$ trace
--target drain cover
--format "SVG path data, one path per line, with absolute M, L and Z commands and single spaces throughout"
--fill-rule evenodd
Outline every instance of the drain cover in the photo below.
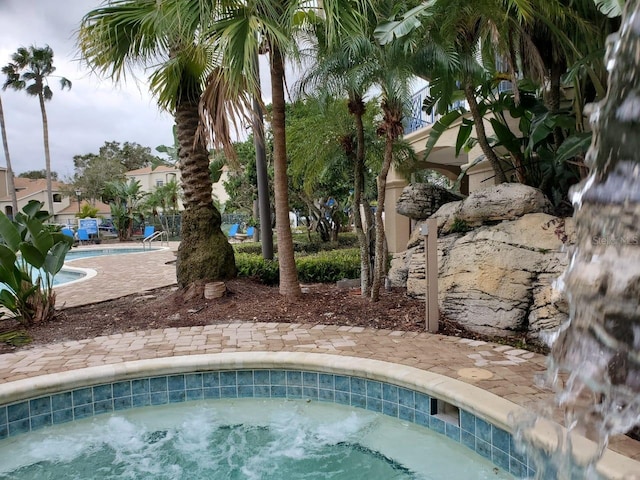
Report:
M 484 369 L 474 368 L 465 368 L 458 370 L 457 374 L 461 377 L 466 379 L 479 380 L 484 380 L 489 379 L 493 377 L 493 373 L 489 371 Z

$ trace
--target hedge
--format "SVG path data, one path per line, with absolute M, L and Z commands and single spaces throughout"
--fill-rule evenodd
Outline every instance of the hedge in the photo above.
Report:
M 296 258 L 296 264 L 299 280 L 305 283 L 331 283 L 346 278 L 358 278 L 360 274 L 360 258 L 358 249 L 339 249 L 341 250 L 325 251 Z M 239 252 L 235 256 L 238 276 L 255 278 L 266 284 L 271 285 L 277 284 L 279 280 L 279 270 L 277 260 L 264 260 L 260 255 Z

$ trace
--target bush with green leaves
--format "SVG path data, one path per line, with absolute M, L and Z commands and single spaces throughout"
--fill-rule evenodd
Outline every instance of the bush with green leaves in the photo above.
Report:
M 247 277 L 256 279 L 265 284 L 270 285 L 278 284 L 279 280 L 279 269 L 277 260 L 266 260 L 262 258 L 260 254 L 242 253 L 236 253 L 235 258 L 237 273 L 238 277 Z
M 360 254 L 359 249 L 339 249 L 341 250 L 323 251 L 313 255 L 304 256 L 296 259 L 296 264 L 298 271 L 299 281 L 307 283 L 323 283 L 334 282 L 346 278 L 358 278 L 360 275 Z
M 55 313 L 55 293 L 53 289 L 53 279 L 63 266 L 66 254 L 73 244 L 73 238 L 51 229 L 43 223 L 50 217 L 48 213 L 41 210 L 43 203 L 31 200 L 15 217 L 13 221 L 0 211 L 0 284 L 0 305 L 8 309 L 20 321 L 25 324 L 39 323 L 52 319 Z
M 360 258 L 358 249 L 343 249 L 339 250 L 326 251 L 295 258 L 300 282 L 308 283 L 330 283 L 346 278 L 358 278 L 360 274 Z M 255 278 L 265 284 L 272 285 L 277 284 L 279 280 L 278 260 L 264 260 L 259 254 L 237 253 L 235 257 L 238 276 Z

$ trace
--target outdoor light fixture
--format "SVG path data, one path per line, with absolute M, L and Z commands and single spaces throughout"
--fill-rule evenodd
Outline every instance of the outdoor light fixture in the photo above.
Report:
M 77 198 L 78 206 L 78 212 L 79 214 L 81 210 L 80 205 L 80 200 L 82 191 L 80 189 L 76 189 L 75 192 Z

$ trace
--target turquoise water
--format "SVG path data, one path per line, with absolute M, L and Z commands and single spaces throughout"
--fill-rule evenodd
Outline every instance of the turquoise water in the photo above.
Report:
M 54 286 L 60 285 L 81 279 L 85 276 L 85 273 L 68 270 L 63 268 L 54 278 L 54 283 L 53 281 Z
M 157 248 L 145 249 L 132 247 L 134 248 L 106 248 L 102 249 L 80 250 L 71 250 L 67 253 L 65 261 L 70 261 L 81 258 L 85 258 L 123 254 L 134 253 L 139 253 L 157 250 Z
M 380 414 L 333 404 L 285 400 L 236 399 L 192 402 L 186 404 L 128 410 L 36 431 L 0 442 L 0 479 L 24 480 L 55 479 L 207 480 L 211 479 L 242 480 L 427 480 L 507 479 L 512 477 L 501 472 L 491 463 L 457 443 L 428 429 Z

